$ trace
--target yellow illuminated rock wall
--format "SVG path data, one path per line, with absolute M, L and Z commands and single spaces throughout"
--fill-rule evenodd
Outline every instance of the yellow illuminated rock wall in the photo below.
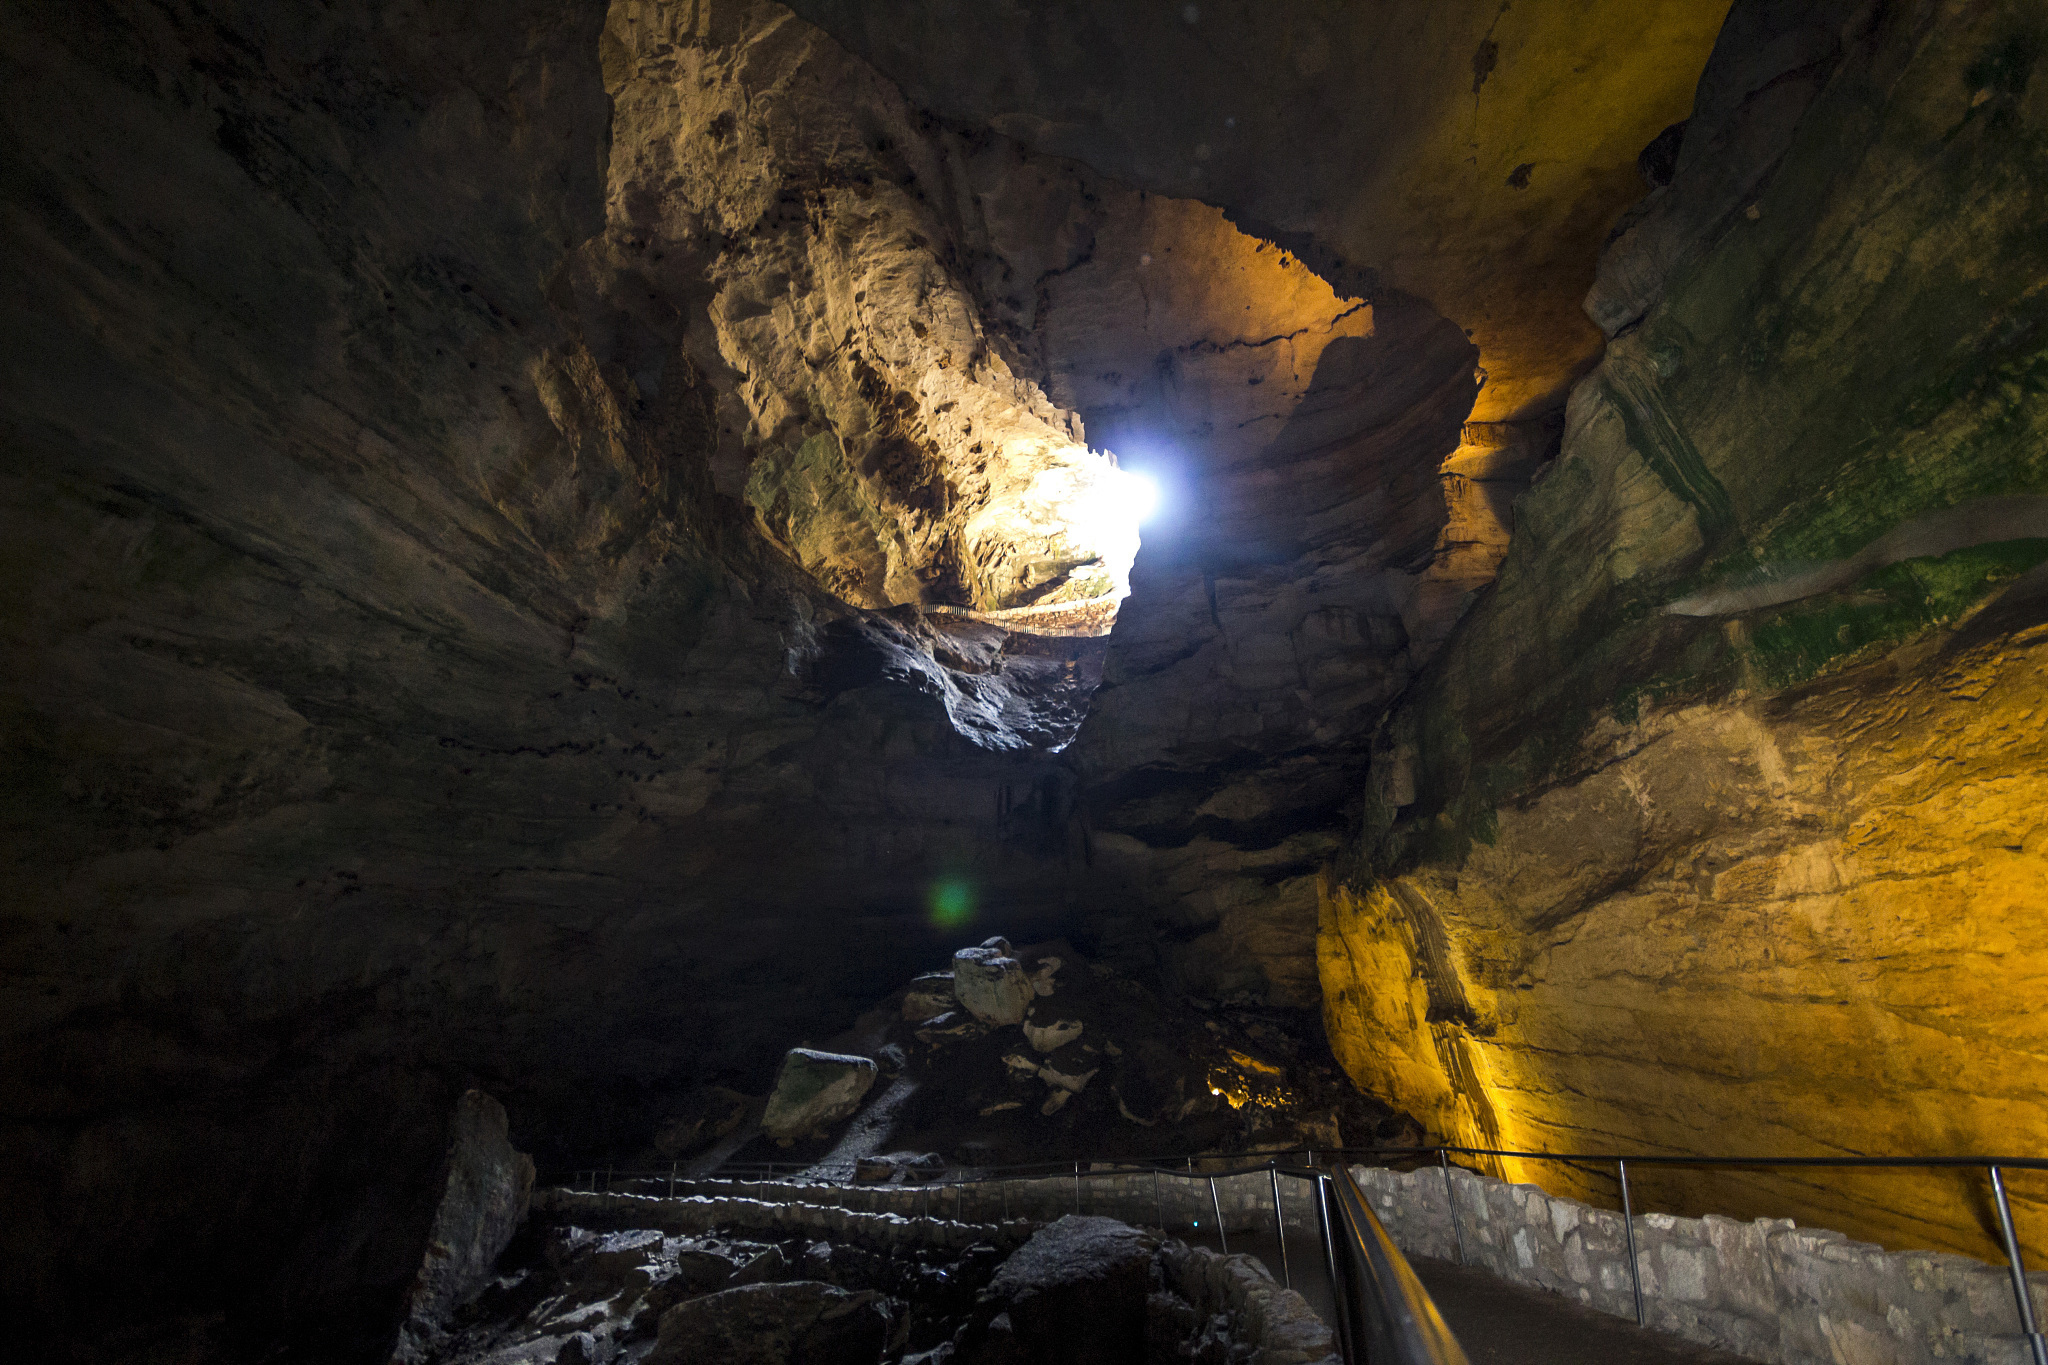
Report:
M 2038 6 L 1943 3 L 1913 25 L 1883 17 L 1844 32 L 1842 57 L 1774 166 L 1721 219 L 1701 211 L 1669 266 L 1621 241 L 1608 259 L 1657 299 L 1573 394 L 1560 457 L 1519 503 L 1501 574 L 1379 731 L 1356 854 L 1335 863 L 1322 891 L 1319 960 L 1329 1037 L 1350 1074 L 1457 1144 L 1557 1151 L 1802 1155 L 2048 1155 L 2048 568 L 2048 240 L 2048 87 Z M 1983 1172 L 1645 1173 L 1640 1208 L 1794 1217 L 1897 1246 L 1996 1254 Z M 1617 1187 L 1602 1172 L 1508 1160 L 1498 1173 L 1613 1205 Z M 2048 1174 L 2013 1177 L 2023 1240 L 2048 1252 Z M 1815 564 L 1846 573 L 1814 587 Z
M 2048 937 L 2048 626 L 1953 652 L 1901 678 L 1888 665 L 1775 706 L 1697 706 L 1594 733 L 1581 756 L 1591 772 L 1499 815 L 1499 834 L 1454 872 L 1434 867 L 1354 890 L 1325 887 L 1319 947 L 1330 1037 L 1343 1065 L 1370 1090 L 1393 1097 L 1448 1141 L 1529 1150 L 1757 1154 L 2037 1154 L 2048 1150 Z M 1798 1218 L 1890 1243 L 1992 1254 L 1983 1176 L 1826 1172 L 1797 1177 L 1644 1175 L 1651 1207 Z M 1554 1164 L 1507 1162 L 1503 1174 L 1608 1203 L 1615 1186 Z M 2048 1179 L 2023 1173 L 2013 1179 L 2027 1241 L 2048 1249 Z

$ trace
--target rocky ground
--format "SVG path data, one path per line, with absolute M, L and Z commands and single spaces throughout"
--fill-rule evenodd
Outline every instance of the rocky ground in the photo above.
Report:
M 535 1219 L 508 1249 L 491 1284 L 422 1358 L 443 1365 L 606 1365 L 610 1362 L 841 1365 L 1045 1362 L 1227 1362 L 1252 1359 L 1307 1362 L 1327 1357 L 1330 1337 L 1296 1295 L 1278 1289 L 1245 1258 L 1215 1257 L 1106 1218 L 1067 1216 L 1007 1252 L 991 1239 L 959 1249 L 917 1248 L 885 1252 L 804 1236 L 665 1235 L 651 1228 L 605 1232 Z
M 891 994 L 848 1032 L 786 1059 L 776 1093 L 763 1102 L 721 1087 L 686 1096 L 653 1144 L 619 1163 L 644 1168 L 676 1160 L 701 1173 L 722 1162 L 806 1167 L 819 1176 L 901 1181 L 947 1170 L 1079 1159 L 1152 1158 L 1297 1146 L 1318 1148 L 1420 1140 L 1415 1124 L 1351 1086 L 1295 1013 L 1249 1003 L 1167 998 L 1060 940 L 1019 948 L 996 939 L 956 955 L 953 971 L 922 975 Z M 820 1066 L 845 1074 L 837 1085 L 817 1071 Z M 802 1110 L 785 1102 L 796 1091 Z

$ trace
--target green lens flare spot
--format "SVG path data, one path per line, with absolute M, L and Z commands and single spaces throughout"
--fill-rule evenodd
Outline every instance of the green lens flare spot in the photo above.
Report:
M 969 884 L 962 878 L 944 878 L 933 884 L 929 896 L 929 919 L 934 926 L 944 929 L 954 928 L 968 921 L 973 914 L 973 891 Z

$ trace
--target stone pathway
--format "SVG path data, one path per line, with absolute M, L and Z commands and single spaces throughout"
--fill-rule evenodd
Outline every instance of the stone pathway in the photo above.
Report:
M 1558 1295 L 1508 1283 L 1484 1271 L 1418 1255 L 1410 1261 L 1474 1365 L 1752 1365 L 1747 1358 L 1699 1346 L 1574 1303 Z

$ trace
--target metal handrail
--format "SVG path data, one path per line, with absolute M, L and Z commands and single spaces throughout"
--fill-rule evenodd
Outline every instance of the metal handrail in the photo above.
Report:
M 1767 1156 L 1690 1156 L 1659 1153 L 1564 1153 L 1439 1145 L 1394 1147 L 1271 1148 L 1236 1154 L 1240 1159 L 1322 1154 L 1334 1159 L 1357 1157 L 1433 1161 L 1448 1156 L 1505 1157 L 1573 1163 L 1720 1167 L 1959 1168 L 2048 1170 L 2048 1157 L 1977 1155 L 1946 1157 L 1870 1156 L 1801 1157 Z M 925 1183 L 961 1183 L 996 1178 L 1024 1178 L 1027 1171 L 1053 1177 L 1072 1173 L 1072 1161 L 973 1166 Z M 777 1173 L 798 1174 L 815 1169 L 817 1162 L 726 1162 L 716 1171 L 772 1179 Z M 609 1173 L 612 1178 L 654 1179 L 683 1178 L 674 1168 L 631 1170 L 584 1166 L 574 1169 L 572 1184 L 587 1176 Z M 1107 1163 L 1110 1170 L 1167 1169 L 1166 1162 L 1219 1159 L 1216 1153 L 1188 1153 Z M 709 1172 L 689 1179 L 713 1179 L 722 1177 Z
M 1467 1365 L 1467 1357 L 1414 1271 L 1351 1180 L 1341 1170 L 1335 1175 L 1317 1172 L 1326 1253 L 1340 1318 L 1338 1329 L 1346 1361 L 1376 1365 Z M 1343 1255 L 1331 1234 L 1333 1221 L 1344 1229 Z

